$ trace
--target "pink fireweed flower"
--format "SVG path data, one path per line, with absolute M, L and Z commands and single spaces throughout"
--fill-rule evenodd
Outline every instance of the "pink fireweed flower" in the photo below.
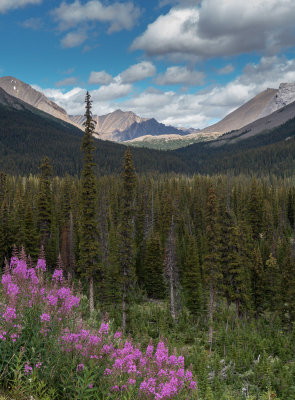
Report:
M 12 276 L 9 274 L 3 274 L 2 277 L 2 281 L 1 281 L 4 286 L 7 284 L 12 282 Z
M 58 297 L 57 297 L 53 295 L 48 295 L 47 298 L 48 304 L 54 306 L 56 305 L 58 301 Z
M 52 280 L 56 282 L 62 282 L 63 278 L 63 271 L 60 269 L 55 269 L 54 274 L 53 272 Z
M 12 257 L 10 261 L 10 268 L 15 267 L 17 264 L 19 260 L 17 257 Z
M 0 340 L 1 340 L 5 341 L 6 339 L 6 337 L 5 337 L 7 333 L 6 331 L 0 331 Z
M 81 371 L 85 369 L 85 367 L 83 363 L 80 363 L 77 367 L 77 371 Z
M 107 334 L 108 332 L 109 327 L 108 323 L 104 324 L 106 323 L 102 323 L 100 329 L 99 328 L 99 333 L 102 333 Z
M 121 339 L 122 333 L 118 331 L 114 334 L 114 339 Z
M 10 339 L 11 338 L 13 342 L 17 342 L 16 341 L 19 337 L 20 336 L 16 333 L 14 333 L 10 335 Z
M 127 383 L 129 385 L 135 385 L 136 384 L 136 380 L 132 378 L 130 378 Z
M 105 374 L 107 376 L 112 374 L 112 373 L 111 369 L 107 368 L 106 368 L 104 372 L 104 376 Z
M 38 259 L 36 267 L 36 269 L 41 270 L 45 272 L 46 270 L 46 260 L 41 258 L 42 259 Z
M 35 368 L 40 369 L 42 365 L 42 362 L 38 362 L 37 364 L 36 362 Z
M 28 362 L 25 364 L 25 374 L 28 375 L 32 373 L 32 369 L 33 369 Z
M 39 284 L 39 280 L 37 276 L 34 268 L 30 268 L 28 271 L 28 274 L 31 281 L 34 285 L 38 285 Z
M 43 313 L 43 315 L 42 313 L 40 317 L 41 321 L 42 322 L 49 322 L 51 318 L 49 314 L 45 313 Z
M 67 312 L 71 311 L 72 307 L 77 306 L 79 305 L 80 299 L 81 298 L 71 295 L 65 299 L 64 306 Z
M 70 296 L 71 294 L 71 289 L 69 288 L 64 287 L 60 288 L 57 292 L 57 294 L 60 299 L 64 299 Z
M 16 275 L 17 275 L 25 279 L 29 278 L 28 277 L 28 274 L 27 265 L 25 261 L 21 260 L 20 259 L 17 263 L 16 267 L 13 270 L 13 274 Z
M 93 388 L 93 384 L 91 382 L 88 386 L 88 388 L 92 389 Z
M 189 388 L 195 390 L 197 387 L 197 383 L 195 381 L 191 381 Z
M 6 322 L 10 322 L 14 319 L 16 319 L 16 312 L 15 308 L 10 307 L 6 306 L 6 310 L 4 314 L 2 316 L 5 320 Z
M 19 291 L 19 287 L 16 284 L 12 283 L 8 283 L 6 290 L 6 291 L 8 295 L 8 296 L 12 297 L 16 297 Z

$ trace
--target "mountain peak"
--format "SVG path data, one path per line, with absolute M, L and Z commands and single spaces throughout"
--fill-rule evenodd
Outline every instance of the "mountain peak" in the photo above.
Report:
M 65 110 L 50 100 L 42 93 L 38 91 L 33 88 L 28 84 L 14 77 L 10 76 L 5 76 L 0 78 L 0 87 L 6 91 L 9 94 L 21 100 L 30 105 L 67 122 L 70 122 L 69 118 Z

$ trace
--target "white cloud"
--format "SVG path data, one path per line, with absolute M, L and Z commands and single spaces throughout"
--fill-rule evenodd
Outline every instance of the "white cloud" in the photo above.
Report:
M 70 28 L 86 22 L 95 21 L 109 24 L 108 34 L 125 29 L 130 30 L 136 23 L 140 14 L 140 9 L 131 2 L 126 2 L 122 3 L 116 2 L 105 7 L 100 0 L 91 0 L 83 4 L 78 0 L 76 0 L 70 4 L 64 2 L 52 12 L 59 24 L 60 29 L 68 29 Z
M 95 101 L 106 101 L 115 99 L 127 96 L 131 91 L 132 89 L 132 85 L 128 84 L 122 84 L 118 82 L 113 82 L 108 85 L 106 85 L 102 86 L 95 90 L 91 91 L 92 100 Z
M 203 0 L 199 6 L 191 6 L 181 5 L 174 7 L 165 15 L 160 15 L 153 23 L 149 24 L 145 32 L 135 39 L 131 47 L 132 50 L 141 49 L 150 55 L 163 55 L 194 56 L 198 58 L 206 58 L 239 54 L 247 52 L 258 51 L 274 52 L 284 46 L 293 45 L 294 35 L 295 2 L 291 0 L 207 0 Z
M 26 20 L 22 23 L 22 25 L 23 27 L 34 30 L 40 30 L 43 26 L 43 21 L 39 18 L 30 18 Z
M 80 46 L 83 42 L 84 43 L 87 38 L 87 34 L 84 32 L 69 32 L 61 41 L 61 43 L 62 47 L 69 48 Z
M 191 70 L 186 67 L 177 66 L 173 66 L 166 69 L 165 75 L 161 74 L 157 77 L 156 82 L 159 85 L 165 85 L 184 84 L 188 84 L 191 86 L 204 84 L 205 73 L 200 71 Z
M 105 71 L 91 71 L 88 81 L 89 84 L 100 84 L 105 85 L 109 84 L 113 80 L 112 76 Z
M 9 10 L 14 9 L 21 8 L 19 7 L 24 7 L 31 4 L 39 4 L 43 1 L 41 0 L 0 0 L 0 13 L 4 13 Z
M 150 62 L 144 61 L 137 64 L 131 66 L 120 74 L 118 78 L 122 80 L 122 82 L 127 83 L 131 83 L 139 81 L 147 78 L 152 76 L 156 73 L 156 69 L 154 65 Z
M 77 78 L 75 77 L 70 77 L 66 78 L 60 81 L 56 82 L 56 86 L 59 87 L 68 86 L 72 86 L 76 84 L 77 82 Z
M 235 70 L 234 66 L 231 64 L 227 64 L 227 65 L 222 68 L 221 68 L 217 70 L 218 74 L 223 75 L 229 74 Z
M 115 81 L 96 90 L 90 91 L 93 102 L 93 112 L 101 115 L 119 108 L 125 111 L 131 110 L 141 117 L 154 118 L 168 125 L 202 128 L 224 117 L 229 113 L 249 100 L 260 92 L 270 87 L 277 88 L 281 82 L 295 82 L 295 59 L 289 60 L 285 58 L 271 57 L 262 57 L 258 64 L 248 64 L 240 76 L 223 86 L 213 86 L 194 93 L 181 93 L 169 90 L 165 91 L 153 88 L 148 89 L 140 93 L 132 92 L 132 84 L 125 84 Z M 44 89 L 43 93 L 62 107 L 70 114 L 84 114 L 84 105 L 85 89 L 76 88 L 67 92 L 58 89 Z

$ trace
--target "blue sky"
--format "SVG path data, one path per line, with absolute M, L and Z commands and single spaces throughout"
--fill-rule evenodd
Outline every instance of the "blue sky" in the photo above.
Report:
M 125 111 L 130 110 L 143 117 L 154 117 L 164 123 L 179 126 L 201 128 L 220 119 L 258 93 L 269 87 L 277 88 L 281 82 L 295 82 L 294 28 L 295 0 L 197 0 L 144 0 L 130 1 L 96 0 L 0 0 L 0 27 L 1 41 L 0 76 L 13 76 L 32 85 L 64 108 L 70 114 L 80 114 L 84 112 L 84 98 L 86 89 L 90 90 L 93 102 L 93 112 L 102 115 L 120 108 Z

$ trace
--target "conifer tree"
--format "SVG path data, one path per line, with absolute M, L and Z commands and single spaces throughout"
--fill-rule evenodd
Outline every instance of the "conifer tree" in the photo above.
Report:
M 123 183 L 122 189 L 121 210 L 120 220 L 118 229 L 119 233 L 119 240 L 118 253 L 121 282 L 122 304 L 122 327 L 124 333 L 126 331 L 127 319 L 132 293 L 136 282 L 135 263 L 135 199 L 136 179 L 136 175 L 131 152 L 128 147 L 124 156 L 122 179 Z
M 85 100 L 86 109 L 85 114 L 86 120 L 84 124 L 85 126 L 85 133 L 82 140 L 83 166 L 81 177 L 81 209 L 82 213 L 81 218 L 81 229 L 80 250 L 79 269 L 82 275 L 88 279 L 89 283 L 89 292 L 90 312 L 94 312 L 94 279 L 100 273 L 99 256 L 99 251 L 97 211 L 97 192 L 95 172 L 94 173 L 95 164 L 93 160 L 95 148 L 93 136 L 95 125 L 92 116 L 90 94 L 87 92 Z
M 260 250 L 257 245 L 254 249 L 252 262 L 251 265 L 251 283 L 254 307 L 256 317 L 262 313 L 264 306 L 265 288 L 264 281 L 265 279 L 263 262 Z
M 164 274 L 164 263 L 159 234 L 152 232 L 147 240 L 144 262 L 145 281 L 145 285 L 147 292 L 148 296 L 154 299 L 162 299 L 165 295 L 165 287 L 163 278 Z
M 209 291 L 208 312 L 208 321 L 209 325 L 208 340 L 211 351 L 213 339 L 213 329 L 214 313 L 217 294 L 222 281 L 221 262 L 220 233 L 220 228 L 218 224 L 218 213 L 216 193 L 212 184 L 208 191 L 206 211 L 206 231 L 207 253 L 204 259 L 204 263 L 203 267 L 205 279 Z
M 282 298 L 281 288 L 282 278 L 279 266 L 277 260 L 271 252 L 268 259 L 266 262 L 266 289 L 265 298 L 267 299 L 268 309 L 271 311 L 277 311 L 281 309 L 281 296 Z
M 190 235 L 191 236 L 187 237 L 188 242 L 186 254 L 184 262 L 183 281 L 183 287 L 185 296 L 186 304 L 188 308 L 194 316 L 198 316 L 201 312 L 203 307 L 203 293 L 201 277 L 201 273 L 196 240 L 194 236 Z
M 38 226 L 40 234 L 40 244 L 45 246 L 48 240 L 50 234 L 52 214 L 52 191 L 51 187 L 52 169 L 49 158 L 48 157 L 44 157 L 40 166 L 40 178 L 39 183 L 37 203 L 38 215 Z
M 172 218 L 171 225 L 165 249 L 165 274 L 168 284 L 169 295 L 170 301 L 170 311 L 173 321 L 177 323 L 178 321 L 179 314 L 181 310 L 180 287 L 179 270 L 178 272 L 177 259 L 176 243 L 175 234 L 175 225 L 173 215 Z

